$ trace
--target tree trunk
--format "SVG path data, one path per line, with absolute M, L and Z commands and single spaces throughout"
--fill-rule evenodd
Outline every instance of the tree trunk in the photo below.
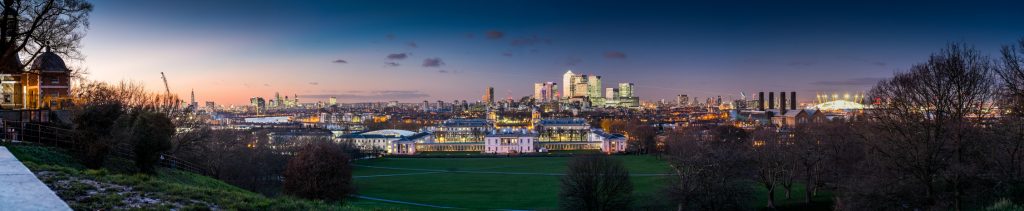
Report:
M 774 194 L 775 192 L 774 188 L 770 188 L 768 191 L 768 208 L 775 209 L 775 198 Z
M 787 199 L 787 200 L 792 198 L 791 195 L 791 188 L 785 188 L 785 199 Z
M 812 193 L 817 191 L 816 190 L 815 185 L 811 181 L 811 179 L 809 175 L 805 180 L 805 199 L 804 201 L 806 204 L 810 204 L 812 199 Z

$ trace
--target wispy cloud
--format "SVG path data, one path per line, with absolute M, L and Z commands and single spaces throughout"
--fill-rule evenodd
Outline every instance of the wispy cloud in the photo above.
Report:
M 864 77 L 860 78 L 855 78 L 844 80 L 822 81 L 811 82 L 812 85 L 831 86 L 860 86 L 873 85 L 877 84 L 880 80 L 884 80 L 887 78 L 875 77 Z
M 385 66 L 391 67 L 395 67 L 400 66 L 400 63 L 394 62 L 387 62 L 386 61 Z
M 345 60 L 341 59 L 337 59 L 338 60 L 331 61 L 334 63 L 345 64 L 349 63 Z
M 505 51 L 507 52 L 502 52 L 501 55 L 508 57 L 512 57 L 513 55 L 513 53 L 509 52 Z
M 392 60 L 401 60 L 406 58 L 410 55 L 407 53 L 392 53 L 394 54 L 390 54 L 385 58 Z
M 439 58 L 435 58 L 428 58 L 423 61 L 422 66 L 425 67 L 439 67 L 445 65 L 445 63 Z
M 627 56 L 624 52 L 618 51 L 608 51 L 604 53 L 604 57 L 606 58 L 613 59 L 626 59 L 627 57 Z
M 408 42 L 406 45 L 411 48 L 418 48 L 418 44 L 415 42 Z
M 317 82 L 308 82 L 309 85 L 314 85 L 315 86 L 320 84 Z
M 393 34 L 388 34 L 384 36 L 386 37 L 385 38 L 388 40 L 393 40 L 397 37 Z
M 542 38 L 535 35 L 534 36 L 526 37 L 522 37 L 511 40 L 509 43 L 511 46 L 520 47 L 529 46 L 533 46 L 543 44 L 549 45 L 551 44 L 551 40 L 546 38 Z
M 495 30 L 491 30 L 486 32 L 485 31 L 485 36 L 490 39 L 500 39 L 504 37 L 505 33 L 500 31 Z

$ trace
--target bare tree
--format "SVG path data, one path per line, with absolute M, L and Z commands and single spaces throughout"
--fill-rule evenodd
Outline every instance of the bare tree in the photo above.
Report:
M 772 209 L 776 208 L 775 203 L 775 194 L 777 189 L 784 183 L 791 173 L 791 163 L 787 158 L 785 151 L 787 146 L 786 140 L 781 133 L 777 132 L 774 128 L 760 128 L 755 131 L 753 135 L 753 142 L 752 157 L 756 166 L 755 171 L 755 180 L 763 186 L 767 191 L 767 207 Z M 789 180 L 790 187 L 793 180 Z
M 79 52 L 80 43 L 85 34 L 85 30 L 89 24 L 89 15 L 93 8 L 93 5 L 83 0 L 3 0 L 1 5 L 4 9 L 0 22 L 0 47 L 3 52 L 0 56 L 0 61 L 10 61 L 25 57 L 25 61 L 33 61 L 39 55 L 48 49 L 67 58 L 78 59 L 82 58 Z M 23 69 L 30 62 L 22 62 L 18 69 Z
M 631 207 L 633 187 L 627 170 L 621 161 L 604 155 L 586 155 L 573 158 L 569 163 L 567 174 L 561 179 L 560 206 L 561 210 L 627 210 Z
M 671 179 L 665 191 L 672 201 L 677 203 L 677 210 L 738 210 L 747 209 L 748 204 L 752 197 L 752 185 L 749 181 L 749 176 L 754 163 L 749 159 L 750 135 L 744 130 L 731 126 L 722 126 L 715 128 L 689 128 L 669 133 L 666 142 L 666 158 L 677 175 Z
M 972 48 L 960 43 L 954 43 L 929 57 L 927 62 L 915 65 L 907 72 L 897 74 L 891 79 L 880 82 L 871 92 L 872 97 L 882 99 L 878 108 L 869 112 L 870 131 L 865 131 L 868 154 L 856 181 L 846 185 L 842 208 L 856 210 L 899 207 L 922 209 L 961 209 L 969 197 L 967 193 L 975 188 L 977 168 L 974 161 L 980 157 L 978 147 L 980 143 L 971 136 L 977 134 L 978 124 L 988 116 L 994 92 L 993 67 L 988 59 Z

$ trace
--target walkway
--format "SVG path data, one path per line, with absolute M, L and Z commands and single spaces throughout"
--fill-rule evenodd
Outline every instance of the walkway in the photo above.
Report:
M 0 145 L 0 206 L 4 210 L 71 210 L 71 208 L 50 189 L 43 183 L 26 167 L 19 161 L 4 147 Z

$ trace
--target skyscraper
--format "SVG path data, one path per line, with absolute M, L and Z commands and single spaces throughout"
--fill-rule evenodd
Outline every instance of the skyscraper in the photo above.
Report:
M 563 97 L 566 99 L 570 98 L 574 95 L 575 91 L 573 88 L 575 75 L 571 70 L 568 70 L 563 76 L 563 90 L 562 88 Z
M 495 103 L 494 102 L 494 88 L 492 87 L 487 87 L 487 89 L 483 98 L 484 103 L 489 104 Z
M 689 102 L 689 98 L 688 95 L 677 95 L 677 105 L 683 107 L 683 106 L 687 106 Z
M 592 106 L 599 106 L 597 107 L 603 106 L 604 102 L 604 98 L 602 96 L 602 91 L 601 76 L 594 75 L 590 75 L 586 77 L 587 91 L 586 95 L 590 101 Z
M 540 102 L 548 102 L 556 99 L 557 95 L 557 83 L 553 82 L 544 82 L 540 83 L 534 83 L 534 94 L 533 98 Z

